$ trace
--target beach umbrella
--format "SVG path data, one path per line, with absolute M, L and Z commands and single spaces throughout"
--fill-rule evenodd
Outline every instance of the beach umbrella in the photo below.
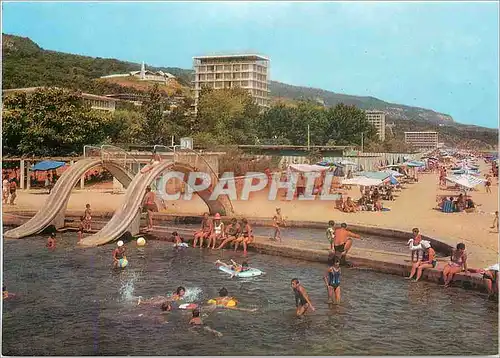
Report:
M 397 171 L 388 169 L 389 170 L 384 170 L 383 172 L 387 173 L 394 177 L 404 176 L 402 175 L 404 174 L 402 174 Z
M 31 166 L 30 170 L 33 171 L 42 171 L 53 170 L 63 166 L 66 164 L 65 162 L 48 160 L 43 161 L 39 162 L 36 164 Z
M 385 172 L 374 172 L 362 171 L 364 172 L 359 172 L 354 174 L 358 177 L 364 177 L 373 179 L 377 179 L 382 181 L 388 178 L 392 174 Z
M 378 186 L 382 184 L 383 182 L 382 180 L 378 179 L 363 177 L 354 177 L 356 178 L 349 179 L 345 179 L 341 181 L 342 185 L 349 185 L 368 186 Z
M 457 184 L 468 189 L 472 189 L 479 185 L 484 184 L 485 180 L 477 177 L 465 174 L 461 175 L 453 175 L 445 178 L 449 181 Z

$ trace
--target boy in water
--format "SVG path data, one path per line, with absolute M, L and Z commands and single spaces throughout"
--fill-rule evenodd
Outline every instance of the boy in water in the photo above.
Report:
M 224 266 L 236 272 L 236 273 L 241 272 L 247 271 L 249 268 L 248 264 L 246 261 L 244 262 L 240 265 L 233 260 L 231 260 L 232 265 L 230 265 L 220 261 L 221 260 L 217 260 L 215 265 L 219 265 Z M 232 278 L 236 275 L 234 274 L 230 277 Z
M 334 225 L 335 227 L 335 222 L 332 220 L 331 219 L 328 223 L 329 226 L 326 231 L 326 237 L 330 244 L 330 250 L 333 251 L 333 247 L 335 235 L 335 230 Z
M 123 241 L 121 241 L 121 240 L 117 242 L 117 248 L 113 251 L 112 256 L 113 254 L 113 265 L 116 269 L 117 268 L 119 264 L 119 260 L 125 257 L 125 249 Z
M 50 236 L 47 241 L 46 247 L 49 249 L 55 249 L 56 245 L 56 239 L 55 241 L 56 235 L 56 234 L 54 231 Z
M 315 310 L 304 287 L 302 286 L 297 278 L 291 279 L 291 286 L 295 297 L 296 305 L 296 315 L 301 316 L 306 313 L 308 309 L 315 311 Z
M 84 231 L 85 231 L 85 216 L 81 216 L 80 221 L 79 227 L 78 230 L 78 241 L 82 240 Z
M 334 304 L 334 294 L 335 296 L 335 303 L 338 304 L 340 303 L 340 279 L 341 275 L 340 262 L 339 258 L 335 257 L 333 260 L 329 262 L 329 266 L 324 277 L 324 281 L 328 291 L 328 302 Z
M 192 317 L 189 322 L 189 324 L 198 327 L 203 326 L 204 330 L 208 331 L 215 334 L 220 337 L 223 335 L 219 332 L 205 325 L 204 324 L 200 316 L 200 310 L 197 308 L 192 311 Z
M 183 239 L 180 236 L 175 230 L 171 235 L 171 241 L 172 241 L 177 245 L 183 243 Z
M 91 209 L 90 204 L 86 204 L 86 209 L 84 213 L 85 221 L 85 229 L 88 231 L 92 230 L 91 229 L 91 218 L 92 220 L 91 213 Z

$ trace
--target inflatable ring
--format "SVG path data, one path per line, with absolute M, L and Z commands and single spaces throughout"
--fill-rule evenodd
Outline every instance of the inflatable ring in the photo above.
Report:
M 128 260 L 125 258 L 123 258 L 118 261 L 118 266 L 121 268 L 125 268 L 128 264 Z

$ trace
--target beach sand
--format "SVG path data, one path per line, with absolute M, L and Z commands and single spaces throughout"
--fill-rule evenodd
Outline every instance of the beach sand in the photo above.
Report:
M 436 194 L 445 193 L 438 188 L 438 174 L 419 174 L 419 183 L 407 184 L 406 189 L 395 193 L 398 196 L 395 201 L 385 201 L 383 206 L 391 209 L 386 212 L 370 212 L 344 213 L 334 209 L 334 202 L 317 200 L 311 201 L 294 200 L 290 201 L 282 200 L 268 201 L 266 191 L 254 193 L 249 201 L 232 201 L 236 217 L 272 218 L 277 206 L 281 207 L 284 219 L 324 222 L 326 227 L 328 220 L 353 224 L 396 229 L 410 232 L 414 227 L 418 227 L 423 235 L 427 235 L 453 246 L 460 242 L 466 243 L 470 267 L 485 267 L 498 262 L 499 245 L 497 229 L 490 229 L 494 217 L 494 213 L 498 208 L 498 185 L 496 180 L 493 180 L 492 193 L 486 193 L 483 186 L 478 186 L 476 191 L 471 192 L 474 202 L 479 205 L 477 212 L 471 213 L 444 213 L 434 210 L 436 203 Z M 113 194 L 104 190 L 85 190 L 74 190 L 68 204 L 68 210 L 81 210 L 83 215 L 86 203 L 90 203 L 94 212 L 112 212 L 123 202 L 124 194 Z M 32 190 L 31 192 L 19 191 L 16 206 L 4 205 L 3 212 L 32 211 L 41 209 L 48 196 L 45 192 Z M 189 201 L 179 200 L 168 204 L 167 212 L 199 215 L 208 208 L 196 195 Z M 348 194 L 356 200 L 360 196 L 358 187 L 352 187 Z M 489 170 L 483 161 L 481 168 L 483 175 Z

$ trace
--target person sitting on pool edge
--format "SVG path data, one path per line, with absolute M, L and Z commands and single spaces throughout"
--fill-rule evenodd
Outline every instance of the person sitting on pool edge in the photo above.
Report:
M 236 218 L 232 218 L 230 224 L 226 227 L 225 234 L 226 237 L 221 243 L 217 249 L 221 249 L 225 247 L 226 244 L 233 242 L 238 239 L 239 236 L 241 231 L 240 225 L 238 223 Z
M 315 311 L 315 310 L 304 287 L 302 286 L 297 278 L 293 278 L 291 281 L 291 286 L 295 297 L 296 309 L 296 315 L 301 316 L 306 313 L 308 309 Z
M 328 299 L 329 303 L 334 303 L 334 295 L 335 297 L 335 303 L 340 304 L 340 279 L 341 275 L 340 262 L 339 258 L 335 257 L 332 262 L 329 262 L 329 266 L 326 273 L 324 277 L 324 281 L 328 291 Z
M 235 275 L 236 273 L 241 272 L 247 271 L 249 268 L 249 266 L 247 262 L 245 261 L 240 265 L 233 260 L 231 260 L 232 265 L 227 264 L 217 259 L 216 264 L 217 265 L 225 266 L 231 270 L 235 271 L 235 274 L 234 273 L 231 277 L 232 279 Z

